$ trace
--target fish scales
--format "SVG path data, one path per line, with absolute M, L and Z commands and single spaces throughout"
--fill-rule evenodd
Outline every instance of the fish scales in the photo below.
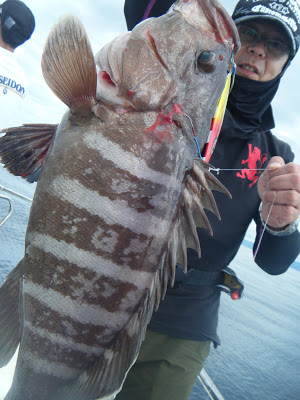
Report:
M 218 213 L 210 190 L 227 191 L 208 171 L 204 162 L 194 160 L 197 155 L 193 130 L 194 126 L 201 148 L 206 141 L 212 116 L 224 85 L 231 51 L 238 47 L 237 33 L 233 22 L 216 0 L 179 0 L 165 16 L 143 22 L 131 32 L 118 37 L 96 55 L 96 65 L 84 28 L 77 18 L 67 17 L 55 26 L 49 36 L 43 53 L 42 70 L 47 83 L 54 92 L 69 108 L 58 127 L 34 125 L 9 129 L 0 141 L 0 159 L 16 174 L 38 176 L 41 164 L 41 154 L 47 153 L 40 174 L 27 227 L 24 258 L 9 276 L 0 290 L 0 317 L 7 327 L 0 330 L 0 365 L 6 365 L 20 341 L 20 348 L 13 384 L 5 400 L 91 400 L 111 398 L 119 391 L 129 369 L 135 360 L 148 323 L 165 292 L 168 280 L 173 281 L 176 262 L 186 266 L 186 246 L 200 250 L 195 226 L 210 228 L 201 206 Z M 39 128 L 48 138 L 44 148 L 33 139 L 39 137 Z M 24 142 L 29 143 L 32 142 L 29 153 L 21 149 Z M 13 302 L 13 315 L 8 314 L 6 306 Z M 194 116 L 192 127 L 184 114 Z M 12 158 L 17 148 L 19 160 Z M 11 335 L 11 340 L 7 343 L 4 338 Z M 202 58 L 203 52 L 212 56 Z
M 73 170 L 81 171 L 91 164 L 88 159 L 87 165 L 82 165 L 86 159 L 82 157 L 74 163 L 74 151 L 71 155 L 57 157 L 64 165 L 64 176 L 60 184 L 55 184 L 61 177 L 55 172 L 62 169 L 58 162 L 48 164 L 47 173 L 54 179 L 38 187 L 34 201 L 35 213 L 31 214 L 28 226 L 26 259 L 29 272 L 23 285 L 23 294 L 26 298 L 27 308 L 35 310 L 34 316 L 42 315 L 43 322 L 45 312 L 54 311 L 59 314 L 60 321 L 64 321 L 65 317 L 75 325 L 80 322 L 82 340 L 84 330 L 89 340 L 96 325 L 103 344 L 108 343 L 129 318 L 128 308 L 132 313 L 132 302 L 134 306 L 142 296 L 141 290 L 147 290 L 152 277 L 149 273 L 141 272 L 142 289 L 136 269 L 139 266 L 148 271 L 159 263 L 159 254 L 154 258 L 154 252 L 145 252 L 145 247 L 159 248 L 157 241 L 162 241 L 167 234 L 166 230 L 157 231 L 159 214 L 165 216 L 164 209 L 160 212 L 155 207 L 156 217 L 150 215 L 146 220 L 141 217 L 143 223 L 136 226 L 138 215 L 132 207 L 133 217 L 124 204 L 119 214 L 115 209 L 114 221 L 107 220 L 111 215 L 113 209 L 118 207 L 119 198 L 114 207 L 109 206 L 105 207 L 101 194 L 102 190 L 96 182 L 89 182 L 90 189 L 84 187 L 86 178 L 79 173 L 74 175 Z M 65 355 L 64 348 L 69 349 L 68 344 L 63 345 L 54 342 L 49 338 L 47 342 L 35 332 L 34 339 L 36 346 L 43 343 L 40 359 L 44 359 L 50 350 L 52 355 L 47 373 L 60 377 L 61 373 L 57 374 L 57 363 L 66 365 L 68 380 L 72 371 L 76 374 L 75 368 L 77 357 L 70 357 L 70 364 Z M 99 247 L 101 243 L 99 239 L 90 241 L 90 237 L 101 235 L 101 231 L 106 235 L 115 236 L 114 256 L 112 260 L 105 258 L 105 252 Z M 109 290 L 113 292 L 111 296 L 99 296 L 95 299 L 88 294 L 103 291 L 97 284 L 97 280 L 104 281 Z M 106 174 L 122 181 L 124 171 L 111 165 Z M 107 264 L 111 265 L 114 260 L 119 262 L 115 266 L 119 273 L 114 273 L 105 281 L 107 268 Z M 98 265 L 106 265 L 100 278 L 101 267 L 97 269 L 96 279 L 90 276 L 90 265 Z M 66 147 L 59 141 L 61 135 L 57 135 L 51 154 L 55 158 L 56 146 L 59 150 Z M 72 234 L 67 238 L 73 216 L 72 229 L 77 228 L 78 242 Z M 81 355 L 81 367 L 92 362 L 90 355 L 87 360 Z M 73 129 L 72 136 L 77 149 L 81 147 L 80 139 L 76 142 L 76 133 Z M 43 264 L 49 266 L 45 275 L 41 278 L 42 271 L 38 267 Z M 93 165 L 98 165 L 101 172 L 101 153 L 99 157 L 93 160 Z M 128 247 L 132 247 L 132 262 L 128 264 L 129 255 L 127 251 Z M 41 368 L 33 354 L 34 363 L 36 372 Z M 42 210 L 46 201 L 47 205 L 49 220 Z M 131 264 L 135 271 L 134 276 L 127 273 Z M 153 182 L 144 179 L 143 185 L 153 186 Z M 91 197 L 88 193 L 92 188 L 97 198 Z M 32 320 L 33 326 L 39 326 L 40 320 Z M 145 235 L 144 223 L 148 225 L 148 236 Z M 24 327 L 24 335 L 32 338 L 32 331 L 29 335 Z M 148 254 L 151 261 L 140 260 Z M 164 193 L 168 190 L 164 185 L 160 185 Z M 64 336 L 70 335 L 67 330 L 60 334 Z M 79 211 L 76 203 L 81 198 Z M 112 332 L 103 334 L 102 330 L 109 331 L 110 327 Z M 74 177 L 68 182 L 68 174 Z M 153 229 L 149 229 L 152 217 Z M 78 271 L 74 267 L 81 263 Z M 27 347 L 33 347 L 30 340 Z M 120 246 L 118 246 L 118 236 L 120 236 Z M 81 313 L 78 312 L 79 300 Z M 138 246 L 142 240 L 144 246 Z M 70 251 L 70 245 L 76 248 Z M 106 176 L 106 183 L 111 180 Z M 148 195 L 143 189 L 143 196 Z M 43 281 L 43 286 L 36 283 Z M 54 211 L 59 207 L 60 213 Z M 52 333 L 50 326 L 47 332 Z M 127 263 L 121 263 L 124 258 Z M 88 206 L 83 199 L 87 199 Z M 106 313 L 107 308 L 112 311 Z M 86 225 L 83 220 L 89 221 Z M 128 237 L 124 240 L 123 234 Z M 136 241 L 133 247 L 132 240 Z M 56 270 L 59 262 L 59 271 Z M 106 252 L 109 257 L 111 252 Z M 102 254 L 101 259 L 97 254 Z M 97 306 L 93 307 L 96 300 Z M 110 274 L 113 268 L 109 268 Z M 69 297 L 63 297 L 67 293 Z

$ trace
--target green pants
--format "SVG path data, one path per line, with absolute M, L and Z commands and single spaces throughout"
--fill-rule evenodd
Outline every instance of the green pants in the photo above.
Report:
M 148 330 L 137 360 L 129 372 L 122 389 L 120 393 L 116 396 L 116 400 L 185 400 L 187 399 L 209 353 L 210 347 L 210 341 L 203 342 L 191 340 L 185 340 L 161 334 Z

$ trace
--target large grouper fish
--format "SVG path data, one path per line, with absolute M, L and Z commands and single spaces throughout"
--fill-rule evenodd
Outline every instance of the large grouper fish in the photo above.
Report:
M 195 134 L 201 149 L 207 140 L 216 105 L 224 87 L 232 52 L 239 47 L 239 39 L 234 23 L 217 0 L 179 0 L 161 17 L 148 19 L 102 48 L 94 58 L 85 30 L 77 17 L 67 16 L 55 25 L 46 42 L 42 58 L 42 71 L 48 85 L 69 108 L 59 125 L 28 125 L 7 129 L 0 142 L 1 160 L 9 170 L 30 180 L 41 169 L 27 227 L 24 258 L 8 276 L 0 290 L 0 365 L 5 366 L 20 345 L 13 383 L 5 400 L 88 400 L 113 398 L 120 389 L 128 371 L 135 361 L 151 315 L 164 295 L 168 281 L 172 284 L 177 261 L 186 269 L 186 246 L 200 250 L 196 227 L 211 229 L 203 208 L 218 213 L 211 189 L 228 193 L 198 157 Z

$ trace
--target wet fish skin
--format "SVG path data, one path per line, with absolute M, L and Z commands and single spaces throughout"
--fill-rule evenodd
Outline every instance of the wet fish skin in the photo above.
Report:
M 239 41 L 233 21 L 227 17 L 226 22 L 223 16 L 225 11 L 217 1 L 203 0 L 205 1 L 190 0 L 189 2 L 177 1 L 165 16 L 150 19 L 139 24 L 131 34 L 125 33 L 116 40 L 104 47 L 96 56 L 96 62 L 99 68 L 109 72 L 110 77 L 115 84 L 115 89 L 109 84 L 110 97 L 115 90 L 114 101 L 127 108 L 131 106 L 138 111 L 164 109 L 165 114 L 171 110 L 176 98 L 176 103 L 184 105 L 183 112 L 193 117 L 193 123 L 196 133 L 201 132 L 197 138 L 201 149 L 204 145 L 211 123 L 211 117 L 215 110 L 215 105 L 223 88 L 227 73 L 227 67 L 234 46 L 238 49 Z M 108 104 L 106 93 L 107 83 L 98 77 L 97 98 Z M 211 52 L 211 45 L 214 39 L 213 60 L 207 64 L 198 62 L 201 54 L 206 51 Z M 195 32 L 201 29 L 201 44 Z M 209 66 L 213 69 L 208 74 L 205 68 Z M 120 54 L 125 59 L 120 62 Z M 182 18 L 183 14 L 187 19 Z
M 211 117 L 225 82 L 227 66 L 234 42 L 227 29 L 216 38 L 214 26 L 221 18 L 211 2 L 179 1 L 168 15 L 144 23 L 104 48 L 96 57 L 98 71 L 83 27 L 76 18 L 68 18 L 60 22 L 51 33 L 45 47 L 42 65 L 45 78 L 51 89 L 70 107 L 57 129 L 39 178 L 27 228 L 24 261 L 14 270 L 12 286 L 16 299 L 21 298 L 21 307 L 14 307 L 14 323 L 20 319 L 19 329 L 22 333 L 0 356 L 4 364 L 20 340 L 20 349 L 13 384 L 5 400 L 89 400 L 109 398 L 119 391 L 128 370 L 135 360 L 148 322 L 164 294 L 168 279 L 174 279 L 175 264 L 179 259 L 186 266 L 186 245 L 193 247 L 201 253 L 195 226 L 209 227 L 203 208 L 217 212 L 211 190 L 226 191 L 196 157 L 197 151 L 191 126 L 184 114 L 202 114 L 193 120 L 200 144 L 206 141 Z M 204 34 L 182 16 L 182 8 L 188 16 L 190 7 L 203 15 L 209 13 L 209 3 L 213 9 Z M 204 49 L 214 53 L 211 72 L 199 70 L 198 57 Z M 0 317 L 10 322 L 11 316 L 5 307 L 5 292 L 0 288 Z M 180 58 L 186 62 L 178 67 L 175 62 Z

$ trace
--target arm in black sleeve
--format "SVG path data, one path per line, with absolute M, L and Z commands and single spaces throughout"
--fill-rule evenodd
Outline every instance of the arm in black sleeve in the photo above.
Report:
M 273 235 L 266 230 L 265 229 L 255 261 L 258 266 L 266 272 L 272 275 L 278 275 L 284 273 L 296 259 L 300 252 L 300 235 L 298 230 L 286 236 L 277 236 Z M 257 233 L 253 249 L 256 250 L 262 229 L 262 224 L 258 211 L 256 215 L 255 220 L 257 227 L 256 229 Z

